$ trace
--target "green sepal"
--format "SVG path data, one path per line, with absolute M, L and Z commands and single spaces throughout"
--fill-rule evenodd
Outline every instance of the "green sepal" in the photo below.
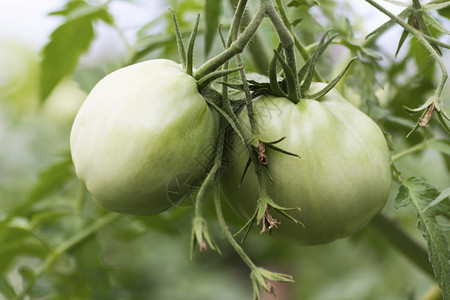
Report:
M 277 70 L 277 56 L 275 53 L 269 65 L 269 70 L 268 74 L 269 74 L 271 93 L 274 95 L 280 97 L 288 97 L 288 95 L 283 91 L 279 85 L 278 81 Z M 282 47 L 281 43 L 277 49 L 277 51 L 281 51 Z
M 316 100 L 327 94 L 330 90 L 334 88 L 334 87 L 344 75 L 351 66 L 358 58 L 357 57 L 353 57 L 341 73 L 334 79 L 325 87 L 320 91 L 314 94 L 310 94 L 306 95 L 307 98 Z
M 176 38 L 180 61 L 184 69 L 186 70 L 187 66 L 186 57 L 186 53 L 182 37 L 179 27 L 175 12 L 174 11 L 174 10 L 170 8 L 169 10 L 171 11 L 175 28 Z
M 260 300 L 260 289 L 275 296 L 275 292 L 274 288 L 269 281 L 278 282 L 283 282 L 290 283 L 294 282 L 293 277 L 289 275 L 281 273 L 277 273 L 269 271 L 260 267 L 257 267 L 251 271 L 251 276 L 253 291 L 253 296 L 254 300 Z
M 446 129 L 447 133 L 449 133 L 450 135 L 450 128 L 446 121 L 446 119 L 450 121 L 449 115 L 448 117 L 443 111 L 436 111 L 436 113 L 440 122 L 441 122 L 442 126 Z
M 203 253 L 206 249 L 208 244 L 211 249 L 217 251 L 220 255 L 221 253 L 220 249 L 211 237 L 209 233 L 205 219 L 201 217 L 194 217 L 193 222 L 193 226 L 191 236 L 191 246 L 190 259 L 193 260 L 196 246 L 198 243 L 200 252 Z
M 305 64 L 306 70 L 301 70 L 298 74 L 298 78 L 299 82 L 303 82 L 300 87 L 300 94 L 303 99 L 312 82 L 317 61 L 331 43 L 339 34 L 332 35 L 326 42 L 326 38 L 331 30 L 328 30 L 322 37 L 320 42 L 312 57 Z
M 269 143 L 265 144 L 267 147 L 273 150 L 287 155 L 292 156 L 299 158 L 301 158 L 300 155 L 290 152 L 287 151 L 276 146 L 275 147 L 273 143 L 271 144 L 272 143 Z
M 237 68 L 222 70 L 220 70 L 210 73 L 203 77 L 198 80 L 197 83 L 199 91 L 201 92 L 207 87 L 215 80 L 222 77 L 238 71 L 242 69 L 243 69 L 243 67 L 239 67 Z
M 418 29 L 426 35 L 431 37 L 432 36 L 431 33 L 428 28 L 427 24 L 424 19 L 423 14 L 424 10 L 422 9 L 416 13 L 415 16 L 420 29 Z M 442 56 L 442 53 L 440 49 L 436 43 L 431 41 L 430 40 L 430 45 L 434 48 L 439 55 Z M 420 5 L 420 2 L 418 2 L 418 5 Z M 429 21 L 428 18 L 427 21 Z
M 284 72 L 286 81 L 287 81 L 288 93 L 288 98 L 295 104 L 299 102 L 300 100 L 297 90 L 297 82 L 291 69 L 282 56 L 278 51 L 274 49 L 274 53 L 277 59 L 279 60 Z
M 409 33 L 406 29 L 404 29 L 398 43 L 397 49 L 395 53 L 395 57 L 397 57 L 398 54 L 407 37 Z M 412 26 L 414 27 L 414 22 L 415 18 L 414 13 L 411 13 L 408 18 L 408 19 L 407 23 Z
M 251 158 L 249 157 L 246 164 L 242 175 L 240 180 L 239 187 L 240 187 L 243 181 L 246 174 L 251 163 Z
M 200 17 L 200 14 L 198 14 L 196 20 L 193 30 L 190 37 L 188 45 L 187 58 L 186 70 L 187 74 L 192 76 L 193 74 L 193 57 L 194 47 L 198 29 Z
M 213 94 L 218 93 L 212 89 L 208 88 L 207 87 L 203 93 L 205 101 L 223 117 L 238 135 L 243 143 L 245 143 L 245 140 L 237 126 L 233 119 L 222 109 L 219 106 L 214 100 L 213 97 L 208 97 L 208 93 L 210 90 Z

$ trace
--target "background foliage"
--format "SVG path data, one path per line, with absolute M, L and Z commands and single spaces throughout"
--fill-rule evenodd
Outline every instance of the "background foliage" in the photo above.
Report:
M 190 229 L 193 213 L 189 201 L 160 215 L 149 217 L 134 217 L 111 214 L 96 206 L 82 184 L 77 180 L 70 160 L 68 140 L 72 121 L 85 96 L 99 79 L 113 70 L 138 61 L 162 57 L 178 61 L 171 14 L 164 9 L 170 7 L 176 11 L 182 34 L 188 38 L 197 13 L 203 14 L 194 61 L 197 67 L 222 49 L 216 29 L 219 23 L 224 33 L 230 24 L 233 1 L 183 0 L 161 1 L 156 16 L 131 28 L 121 27 L 117 6 L 133 7 L 145 6 L 138 1 L 111 1 L 105 2 L 70 0 L 48 16 L 59 21 L 45 44 L 38 53 L 11 39 L 0 39 L 0 300 L 28 297 L 34 299 L 251 299 L 251 288 L 247 269 L 221 236 L 210 202 L 207 211 L 211 229 L 222 251 L 222 256 L 210 251 L 189 260 Z M 372 39 L 364 39 L 368 33 L 365 22 L 348 2 L 325 0 L 295 0 L 285 2 L 288 14 L 303 45 L 313 45 L 327 29 L 332 28 L 339 33 L 339 42 L 331 46 L 319 63 L 318 69 L 326 80 L 332 80 L 353 55 L 360 57 L 337 87 L 349 100 L 374 119 L 390 137 L 397 158 L 395 166 L 406 180 L 398 193 L 399 185 L 394 185 L 384 213 L 394 219 L 424 248 L 427 244 L 421 234 L 444 238 L 427 248 L 441 260 L 441 276 L 448 287 L 448 227 L 450 172 L 450 145 L 448 134 L 434 117 L 427 128 L 419 129 L 406 138 L 420 116 L 407 114 L 404 107 L 417 108 L 434 92 L 440 75 L 436 63 L 416 39 L 406 38 L 396 57 L 397 46 L 402 34 L 398 26 Z M 279 299 L 436 299 L 437 284 L 434 279 L 405 257 L 371 224 L 351 238 L 316 247 L 293 247 L 254 233 L 245 241 L 244 248 L 257 263 L 272 270 L 292 274 L 297 282 L 277 286 Z M 269 23 L 265 23 L 244 54 L 247 72 L 266 72 L 271 50 L 279 43 Z M 94 48 L 104 32 L 114 36 L 114 56 L 107 53 L 112 48 Z M 429 11 L 449 31 L 450 8 Z M 225 204 L 226 215 L 233 229 L 238 229 L 241 224 Z M 430 25 L 431 34 L 448 42 L 448 36 Z M 443 91 L 443 102 L 449 106 L 450 88 L 448 83 Z M 449 52 L 443 49 L 443 61 L 450 62 Z M 249 1 L 254 11 L 258 1 Z M 434 201 L 439 204 L 423 212 Z M 367 3 L 361 4 L 374 11 Z M 407 152 L 412 147 L 419 151 Z

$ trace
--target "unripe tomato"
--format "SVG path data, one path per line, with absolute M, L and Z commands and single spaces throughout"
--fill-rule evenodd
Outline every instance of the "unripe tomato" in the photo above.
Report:
M 363 227 L 382 209 L 389 195 L 391 183 L 390 153 L 384 137 L 378 126 L 367 116 L 345 100 L 337 91 L 333 90 L 318 101 L 305 99 L 296 104 L 285 98 L 264 95 L 254 102 L 256 129 L 257 137 L 266 143 L 285 137 L 276 147 L 298 155 L 302 158 L 286 155 L 265 146 L 268 170 L 273 180 L 273 184 L 266 175 L 265 180 L 269 196 L 278 206 L 302 209 L 287 212 L 304 224 L 304 228 L 279 214 L 274 209 L 270 210 L 272 216 L 282 223 L 272 230 L 273 236 L 293 244 L 310 245 L 327 243 L 339 238 L 347 237 Z M 222 177 L 223 194 L 239 215 L 247 219 L 255 213 L 259 192 L 258 184 L 252 165 L 249 169 L 240 187 L 239 182 L 249 156 L 239 138 L 235 138 L 228 156 L 231 162 Z M 247 111 L 243 109 L 238 118 L 248 127 Z M 312 87 L 312 91 L 318 90 L 325 85 L 315 83 Z
M 140 63 L 123 68 L 108 75 L 95 86 L 82 106 L 73 124 L 70 142 L 73 161 L 77 175 L 85 183 L 87 188 L 99 205 L 111 211 L 140 215 L 156 214 L 169 208 L 191 191 L 191 187 L 202 177 L 211 158 L 211 148 L 215 146 L 218 128 L 216 116 L 209 108 L 197 89 L 196 80 L 184 72 L 181 66 L 170 60 L 158 59 Z

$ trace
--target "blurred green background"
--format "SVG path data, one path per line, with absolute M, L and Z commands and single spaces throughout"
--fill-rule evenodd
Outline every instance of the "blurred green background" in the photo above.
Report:
M 28 286 L 29 299 L 167 299 L 204 300 L 251 299 L 252 293 L 248 270 L 224 239 L 216 222 L 212 203 L 208 203 L 206 212 L 212 232 L 222 251 L 222 256 L 211 250 L 189 261 L 190 228 L 194 211 L 187 205 L 176 207 L 157 216 L 147 217 L 121 216 L 110 220 L 107 213 L 96 205 L 74 174 L 69 157 L 69 137 L 72 121 L 90 89 L 102 76 L 133 61 L 162 57 L 178 61 L 168 7 L 175 8 L 183 32 L 189 32 L 196 14 L 204 10 L 204 0 L 161 1 L 109 1 L 108 10 L 115 20 L 115 25 L 95 22 L 95 39 L 77 63 L 77 67 L 60 82 L 45 101 L 40 100 L 40 78 L 43 46 L 49 41 L 51 32 L 65 21 L 61 16 L 47 16 L 49 12 L 61 9 L 67 1 L 1 0 L 0 6 L 0 299 L 15 299 Z M 435 289 L 435 282 L 389 244 L 371 225 L 352 237 L 321 246 L 309 247 L 294 247 L 253 232 L 242 245 L 258 265 L 295 276 L 295 284 L 276 284 L 278 299 L 348 300 L 359 299 L 422 299 Z M 398 150 L 406 148 L 423 138 L 422 134 L 416 134 L 406 141 L 405 136 L 410 130 L 384 118 L 383 111 L 390 109 L 392 116 L 402 117 L 413 125 L 414 118 L 405 114 L 400 105 L 413 106 L 421 101 L 418 96 L 429 94 L 436 79 L 436 67 L 411 56 L 421 48 L 412 42 L 403 48 L 397 59 L 393 58 L 397 41 L 401 32 L 397 27 L 380 38 L 377 50 L 385 57 L 371 73 L 366 70 L 372 66 L 360 63 L 351 70 L 342 89 L 363 110 L 377 120 L 382 128 L 390 133 Z M 289 11 L 293 18 L 300 17 L 304 20 L 297 27 L 305 44 L 314 42 L 327 27 L 336 28 L 354 42 L 361 42 L 366 34 L 386 20 L 368 5 L 357 1 L 319 1 L 321 6 L 304 5 Z M 450 186 L 448 159 L 434 150 L 427 150 L 401 159 L 396 166 L 404 173 L 424 178 L 441 190 Z M 421 243 L 426 244 L 416 226 L 417 219 L 411 207 L 395 209 L 393 203 L 398 186 L 394 185 L 384 212 L 394 218 Z M 323 74 L 335 74 L 352 53 L 340 45 L 327 52 L 320 67 Z M 111 222 L 79 241 L 61 254 L 59 248 L 99 219 Z M 210 55 L 205 54 L 203 36 L 199 36 L 195 60 L 196 67 L 222 48 L 216 35 Z M 261 36 L 268 49 L 276 44 L 276 37 L 268 24 L 264 24 Z M 225 29 L 232 15 L 230 2 L 223 0 L 220 20 Z M 243 222 L 236 218 L 224 201 L 225 212 L 234 233 Z M 385 86 L 384 93 L 379 99 L 367 94 L 368 90 L 380 90 L 378 86 Z M 369 86 L 363 92 L 356 81 L 364 73 Z M 430 75 L 410 77 L 411 70 L 425 72 Z M 434 125 L 429 130 L 439 136 L 443 133 Z M 248 70 L 258 71 L 258 66 L 252 62 Z M 244 59 L 253 62 L 251 55 L 246 51 Z M 447 83 L 446 96 L 447 105 L 450 94 Z M 275 299 L 270 295 L 265 294 L 263 299 Z M 250 1 L 252 9 L 256 7 L 255 1 Z M 205 31 L 203 23 L 200 28 L 201 35 Z M 397 13 L 398 7 L 388 6 Z M 373 99 L 380 102 L 374 107 Z M 33 271 L 41 275 L 34 278 Z M 90 1 L 94 6 L 101 2 Z

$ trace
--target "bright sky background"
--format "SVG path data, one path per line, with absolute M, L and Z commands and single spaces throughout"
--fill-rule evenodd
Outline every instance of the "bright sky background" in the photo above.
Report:
M 47 13 L 61 8 L 66 1 L 62 0 L 0 0 L 0 39 L 12 39 L 29 45 L 35 49 L 39 49 L 47 41 L 49 34 L 60 22 L 59 18 L 46 16 Z M 111 5 L 112 12 L 121 28 L 127 29 L 131 32 L 136 28 L 152 19 L 152 16 L 160 14 L 164 9 L 164 1 L 155 1 L 135 0 L 136 4 L 130 3 L 123 1 L 113 1 Z M 339 1 L 353 2 L 352 6 L 364 19 L 368 32 L 387 20 L 385 16 L 377 11 L 364 1 L 360 0 L 341 0 Z M 398 13 L 402 9 L 386 2 L 380 1 L 387 8 L 394 13 Z M 108 36 L 113 33 L 107 31 L 109 29 L 101 28 L 102 32 L 100 36 L 107 44 Z

